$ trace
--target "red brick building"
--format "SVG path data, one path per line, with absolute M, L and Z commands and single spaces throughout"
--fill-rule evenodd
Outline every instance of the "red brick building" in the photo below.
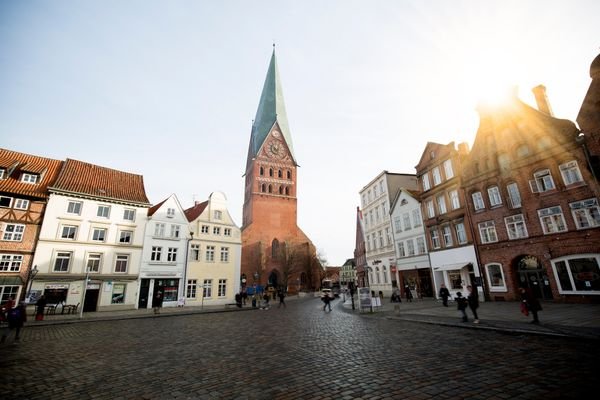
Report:
M 45 158 L 3 149 L 0 150 L 0 304 L 4 302 L 10 297 L 16 300 L 25 298 L 26 286 L 33 266 L 31 265 L 48 197 L 47 187 L 55 182 L 62 165 L 62 161 Z
M 600 227 L 599 188 L 588 165 L 582 146 L 578 142 L 579 130 L 571 121 L 554 118 L 547 103 L 543 85 L 535 88 L 539 111 L 514 98 L 499 107 L 479 107 L 480 123 L 472 150 L 464 165 L 462 181 L 475 234 L 475 241 L 489 294 L 490 300 L 517 300 L 519 287 L 530 287 L 539 298 L 546 300 L 590 302 L 600 300 Z
M 258 285 L 276 288 L 285 286 L 291 292 L 318 287 L 322 270 L 318 261 L 314 245 L 297 225 L 297 162 L 287 118 L 275 54 L 273 51 L 255 120 L 253 123 L 247 159 L 245 178 L 245 196 L 243 210 L 241 276 L 242 286 Z
M 600 54 L 593 61 L 590 67 L 590 74 L 591 80 L 589 88 L 583 101 L 581 108 L 577 117 L 577 122 L 582 132 L 579 137 L 579 142 L 582 146 L 597 180 L 600 180 Z

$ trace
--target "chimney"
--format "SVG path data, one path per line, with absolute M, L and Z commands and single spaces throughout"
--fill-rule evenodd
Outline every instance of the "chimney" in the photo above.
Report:
M 537 105 L 539 111 L 543 112 L 551 116 L 554 116 L 547 97 L 546 92 L 546 87 L 542 85 L 538 85 L 532 89 L 532 91 L 535 97 Z

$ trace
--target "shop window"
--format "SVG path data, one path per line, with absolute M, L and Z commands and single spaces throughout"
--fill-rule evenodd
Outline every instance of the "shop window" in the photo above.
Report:
M 507 291 L 506 286 L 505 279 L 502 267 L 502 265 L 497 263 L 494 263 L 485 265 L 485 269 L 490 287 L 490 291 Z

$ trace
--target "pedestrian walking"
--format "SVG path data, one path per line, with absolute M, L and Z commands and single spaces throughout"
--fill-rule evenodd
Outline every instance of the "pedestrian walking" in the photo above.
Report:
M 413 296 L 410 288 L 407 284 L 405 287 L 405 295 L 408 302 L 412 302 Z
M 278 308 L 279 308 L 283 305 L 285 309 L 286 307 L 286 305 L 284 300 L 286 295 L 283 289 L 280 289 L 278 293 L 279 301 Z
M 163 300 L 163 295 L 161 291 L 159 290 L 154 297 L 152 303 L 154 314 L 159 314 L 160 312 L 160 308 L 162 308 Z
M 442 299 L 443 306 L 448 307 L 448 300 L 450 296 L 450 293 L 445 284 L 442 283 L 439 291 L 439 295 Z
M 325 292 L 324 294 L 323 292 L 322 301 L 324 302 L 323 311 L 326 311 L 326 308 L 329 308 L 330 313 L 331 311 L 331 300 L 332 300 L 329 294 Z
M 242 304 L 243 300 L 242 293 L 240 292 L 238 293 L 236 293 L 235 298 L 236 305 L 238 308 L 242 308 Z
M 463 297 L 461 292 L 457 292 L 455 300 L 457 305 L 457 309 L 458 309 L 462 318 L 462 322 L 468 322 L 468 318 L 466 312 L 466 308 L 468 307 L 468 303 L 467 299 Z
M 534 295 L 530 288 L 518 288 L 521 295 L 522 304 L 527 312 L 523 314 L 528 315 L 530 312 L 534 318 L 530 323 L 539 324 L 538 312 L 542 310 L 541 304 L 538 300 Z
M 267 291 L 265 291 L 263 295 L 263 298 L 262 305 L 261 309 L 268 310 L 269 308 L 270 297 Z
M 42 295 L 38 300 L 36 303 L 36 311 L 35 320 L 37 321 L 41 321 L 44 319 L 44 315 L 46 304 L 47 306 L 47 301 L 44 295 Z
M 15 334 L 14 341 L 20 341 L 20 336 L 21 330 L 23 326 L 27 319 L 26 312 L 26 307 L 25 302 L 20 302 L 18 306 L 14 307 L 7 312 L 6 318 L 8 322 L 8 327 L 4 331 L 0 339 L 0 343 L 4 343 L 12 335 L 12 331 L 15 330 Z
M 474 319 L 474 323 L 477 324 L 479 323 L 479 317 L 478 319 L 477 309 L 479 306 L 478 292 L 476 287 L 469 286 L 466 287 L 469 291 L 469 293 L 467 297 L 468 306 L 473 314 Z

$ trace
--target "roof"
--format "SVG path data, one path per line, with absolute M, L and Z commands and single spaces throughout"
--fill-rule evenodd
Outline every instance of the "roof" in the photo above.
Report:
M 291 133 L 289 128 L 283 95 L 282 87 L 277 66 L 276 54 L 274 49 L 272 55 L 263 88 L 259 104 L 252 128 L 250 144 L 248 154 L 249 159 L 253 158 L 257 155 L 267 136 L 275 124 L 278 124 L 293 159 L 295 160 Z
M 67 159 L 55 183 L 48 189 L 51 191 L 104 199 L 108 201 L 115 201 L 131 203 L 135 203 L 145 206 L 150 205 L 146 195 L 142 176 L 71 159 Z
M 208 200 L 201 203 L 197 203 L 192 207 L 185 210 L 184 211 L 186 217 L 189 222 L 191 222 L 198 218 L 206 208 L 208 206 L 209 202 Z
M 153 206 L 148 209 L 147 216 L 152 216 L 166 201 L 170 198 L 168 198 Z
M 7 170 L 4 179 L 0 179 L 0 192 L 2 192 L 34 197 L 43 198 L 47 197 L 47 189 L 56 179 L 63 164 L 63 161 L 46 158 L 0 148 L 0 168 Z M 37 184 L 33 184 L 21 181 L 22 173 L 30 173 L 39 175 L 40 179 Z

